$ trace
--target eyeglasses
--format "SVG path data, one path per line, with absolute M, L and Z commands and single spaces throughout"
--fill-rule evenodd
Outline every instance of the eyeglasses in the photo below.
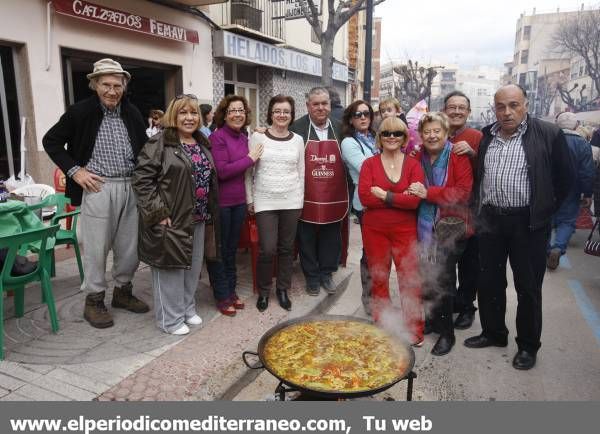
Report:
M 119 93 L 123 92 L 123 86 L 121 85 L 114 85 L 104 84 L 100 84 L 104 92 L 115 91 L 113 92 Z
M 272 114 L 279 116 L 280 115 L 287 115 L 285 116 L 291 115 L 291 111 L 285 110 L 274 110 L 273 109 Z
M 449 105 L 450 106 L 446 106 L 445 110 L 447 111 L 451 111 L 466 112 L 470 109 L 466 106 L 462 105 L 461 106 Z
M 228 112 L 226 113 L 231 114 L 245 114 L 246 112 L 246 110 L 244 109 L 230 109 L 226 111 Z
M 362 117 L 366 117 L 364 118 L 370 117 L 370 111 L 368 110 L 364 110 L 366 111 L 357 111 L 352 114 L 353 118 L 358 119 L 359 119 Z
M 175 100 L 179 100 L 184 98 L 188 98 L 196 100 L 199 98 L 193 94 L 180 94 L 175 97 Z
M 384 131 L 380 132 L 380 135 L 383 137 L 387 138 L 391 137 L 398 138 L 404 137 L 406 135 L 405 132 L 401 131 L 397 130 L 399 131 Z

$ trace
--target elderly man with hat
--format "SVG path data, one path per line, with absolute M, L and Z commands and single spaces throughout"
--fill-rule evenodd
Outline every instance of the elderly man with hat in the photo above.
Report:
M 568 112 L 563 112 L 556 117 L 556 124 L 564 133 L 572 160 L 575 167 L 575 180 L 566 198 L 553 217 L 552 222 L 554 233 L 553 241 L 548 245 L 547 269 L 554 270 L 558 267 L 560 256 L 566 253 L 568 243 L 576 228 L 576 222 L 581 206 L 588 208 L 591 206 L 595 168 L 593 162 L 591 146 L 585 139 L 576 132 L 578 121 L 574 113 Z
M 84 317 L 93 327 L 104 328 L 113 326 L 113 320 L 104 303 L 105 293 L 108 287 L 105 275 L 108 251 L 113 251 L 112 276 L 115 282 L 111 307 L 124 309 L 137 313 L 149 312 L 149 306 L 132 294 L 132 280 L 139 263 L 137 253 L 138 216 L 136 206 L 136 200 L 130 181 L 138 153 L 146 141 L 145 123 L 139 110 L 126 99 L 125 92 L 131 76 L 119 63 L 111 59 L 101 59 L 95 63 L 93 72 L 87 75 L 90 87 L 95 94 L 69 107 L 59 120 L 44 136 L 43 145 L 50 158 L 67 176 L 66 193 L 73 205 L 81 205 L 81 228 L 84 251 L 84 268 L 85 276 L 82 288 L 86 293 Z

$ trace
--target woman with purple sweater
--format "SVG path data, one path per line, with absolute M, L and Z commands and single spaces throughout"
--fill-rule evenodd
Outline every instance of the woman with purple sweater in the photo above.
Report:
M 239 241 L 241 229 L 247 213 L 245 189 L 245 171 L 259 159 L 263 151 L 262 145 L 249 151 L 246 126 L 250 124 L 250 111 L 246 98 L 235 95 L 229 95 L 222 100 L 216 109 L 214 119 L 217 129 L 209 137 L 218 177 L 221 242 L 222 261 L 206 261 L 211 285 L 213 289 L 218 308 L 223 315 L 234 316 L 237 309 L 243 309 L 244 305 L 239 299 L 236 293 L 237 276 L 236 271 L 236 252 Z

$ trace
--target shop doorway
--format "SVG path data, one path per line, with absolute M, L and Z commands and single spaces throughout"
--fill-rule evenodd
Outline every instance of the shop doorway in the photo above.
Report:
M 89 80 L 85 76 L 93 70 L 93 63 L 99 59 L 109 57 L 120 62 L 123 68 L 133 76 L 127 88 L 127 97 L 141 112 L 146 120 L 150 110 L 155 109 L 165 110 L 169 101 L 182 92 L 182 74 L 180 66 L 141 61 L 103 54 L 77 51 L 62 49 L 63 76 L 65 97 L 68 106 L 93 94 L 92 90 L 88 86 Z
M 17 95 L 14 64 L 13 51 L 12 47 L 0 45 L 0 179 L 4 180 L 13 174 L 18 175 L 20 164 L 20 127 L 18 101 Z

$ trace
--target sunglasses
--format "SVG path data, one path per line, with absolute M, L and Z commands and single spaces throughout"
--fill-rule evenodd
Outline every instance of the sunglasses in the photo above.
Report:
M 387 138 L 391 137 L 398 138 L 403 137 L 405 136 L 405 132 L 401 131 L 397 130 L 399 131 L 384 131 L 380 132 L 380 135 L 383 137 Z
M 358 119 L 364 116 L 365 118 L 370 117 L 370 111 L 368 110 L 364 110 L 366 111 L 357 111 L 352 114 L 353 118 Z
M 199 98 L 193 94 L 180 94 L 175 97 L 175 100 L 179 100 L 184 98 L 188 98 L 196 100 Z

